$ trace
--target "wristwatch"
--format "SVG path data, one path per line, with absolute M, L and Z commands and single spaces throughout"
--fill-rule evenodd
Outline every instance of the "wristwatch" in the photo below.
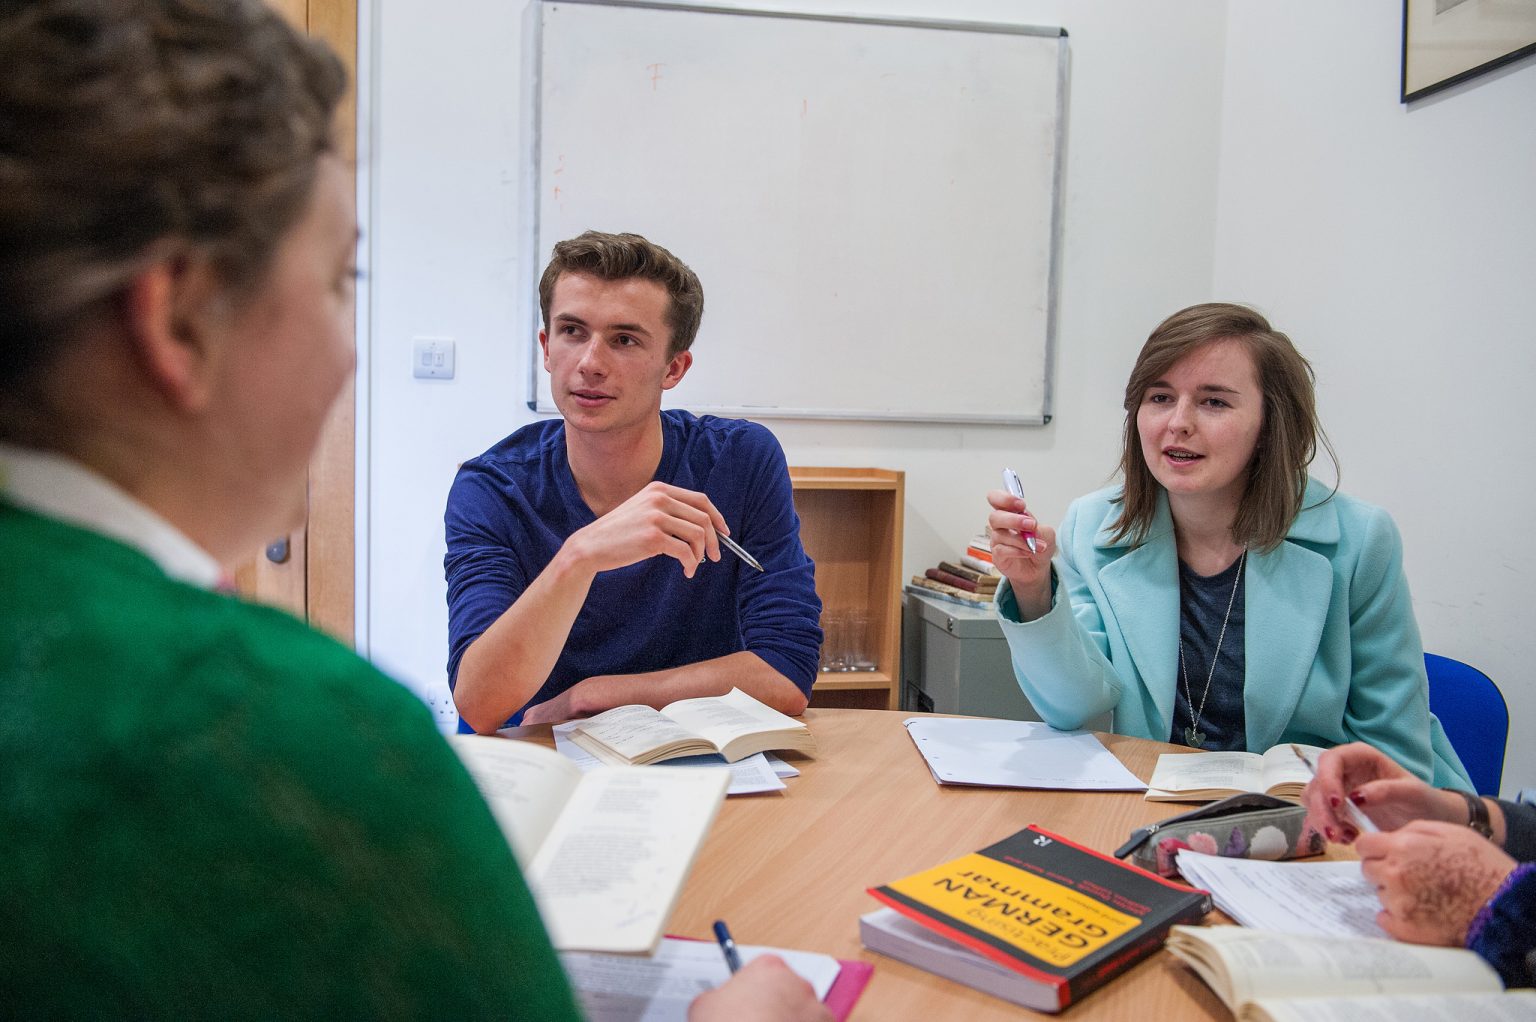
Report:
M 1485 838 L 1491 839 L 1493 834 L 1489 812 L 1486 803 L 1477 795 L 1456 789 L 1444 789 L 1455 791 L 1465 799 L 1469 816 L 1467 826 Z

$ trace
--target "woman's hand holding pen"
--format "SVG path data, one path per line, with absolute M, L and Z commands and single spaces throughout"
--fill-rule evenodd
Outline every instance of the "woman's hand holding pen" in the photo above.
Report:
M 1437 820 L 1465 825 L 1467 821 L 1466 801 L 1459 795 L 1431 787 L 1375 748 L 1363 743 L 1354 743 L 1327 750 L 1318 758 L 1315 776 L 1304 791 L 1303 800 L 1308 812 L 1308 824 L 1333 842 L 1352 843 L 1359 834 L 1344 803 L 1350 801 L 1383 831 L 1392 831 L 1414 820 Z
M 993 509 L 987 521 L 994 566 L 1010 581 L 1022 620 L 1029 621 L 1045 615 L 1051 607 L 1051 557 L 1054 550 L 1055 531 L 1051 527 L 1042 525 L 1029 513 L 1024 500 L 1000 489 L 988 492 L 987 499 Z M 1036 547 L 1032 552 L 1025 535 L 1033 535 Z

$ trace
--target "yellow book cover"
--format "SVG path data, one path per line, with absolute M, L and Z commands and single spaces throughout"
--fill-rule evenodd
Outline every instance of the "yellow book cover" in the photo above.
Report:
M 1173 924 L 1198 921 L 1211 908 L 1208 894 L 1136 868 L 1033 826 L 981 850 L 869 891 L 901 914 L 965 949 L 1014 971 L 1032 990 L 1030 1004 L 1058 1011 L 1157 949 Z

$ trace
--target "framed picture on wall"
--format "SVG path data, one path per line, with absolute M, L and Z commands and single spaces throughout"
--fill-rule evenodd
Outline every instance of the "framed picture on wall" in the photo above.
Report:
M 1536 52 L 1536 0 L 1404 0 L 1401 99 L 1405 104 Z

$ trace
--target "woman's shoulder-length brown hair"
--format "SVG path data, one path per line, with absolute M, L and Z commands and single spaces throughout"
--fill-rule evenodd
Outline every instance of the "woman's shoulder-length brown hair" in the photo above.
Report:
M 1233 540 L 1246 547 L 1269 550 L 1280 544 L 1301 510 L 1310 467 L 1320 441 L 1336 464 L 1337 460 L 1317 418 L 1313 370 L 1286 335 L 1274 329 L 1261 313 L 1246 306 L 1228 303 L 1205 303 L 1178 311 L 1162 322 L 1150 335 L 1137 358 L 1126 387 L 1124 401 L 1126 413 L 1120 469 L 1124 480 L 1121 511 L 1112 533 L 1115 542 L 1143 543 L 1150 531 L 1161 490 L 1142 454 L 1136 416 L 1147 388 L 1191 352 L 1216 341 L 1231 340 L 1242 343 L 1253 359 L 1262 399 L 1262 422 L 1246 485 L 1233 526 Z

